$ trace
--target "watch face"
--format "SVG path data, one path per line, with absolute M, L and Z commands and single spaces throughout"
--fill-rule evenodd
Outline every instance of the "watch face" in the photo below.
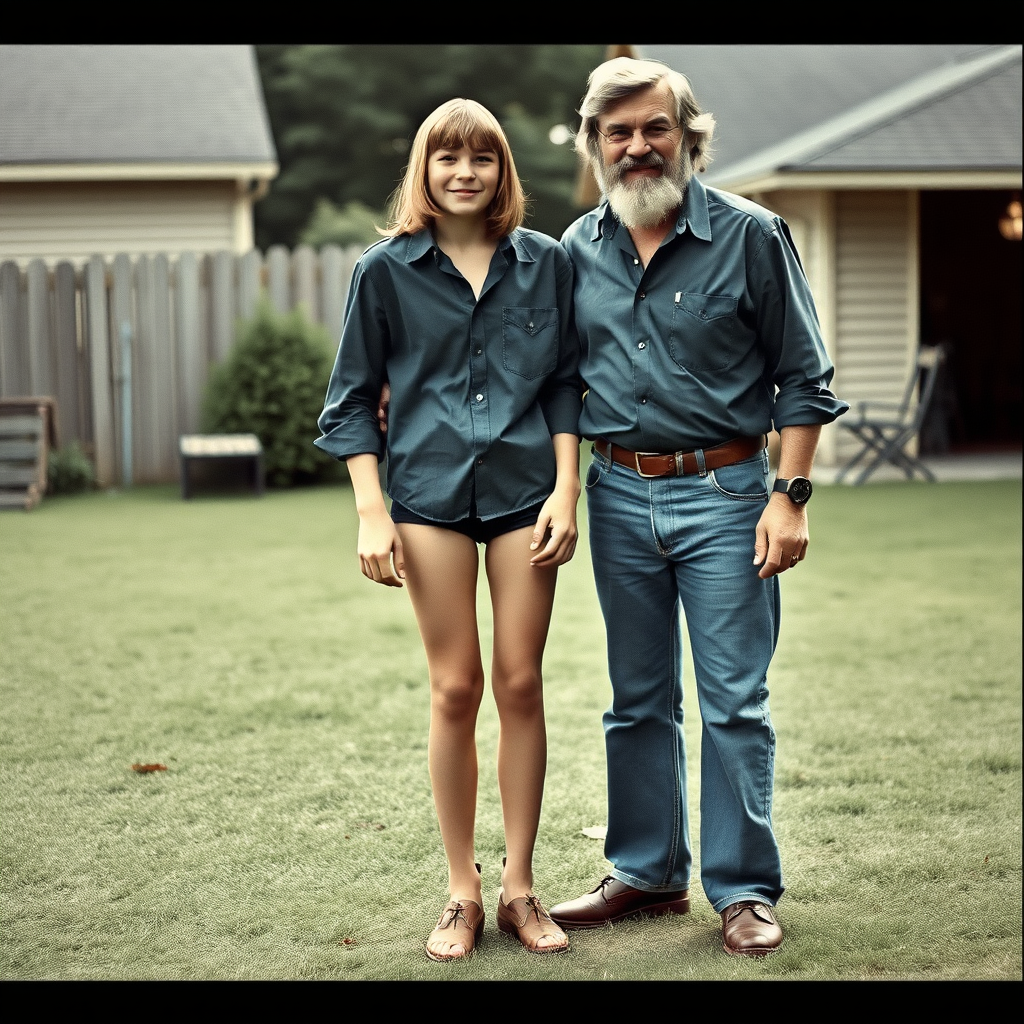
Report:
M 802 477 L 794 477 L 790 483 L 788 493 L 789 497 L 797 504 L 801 505 L 807 503 L 812 493 L 812 487 L 810 481 Z

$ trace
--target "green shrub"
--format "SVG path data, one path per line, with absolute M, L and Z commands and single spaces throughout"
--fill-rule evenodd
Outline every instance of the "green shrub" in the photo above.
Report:
M 300 307 L 287 314 L 279 314 L 264 295 L 252 319 L 240 323 L 234 347 L 226 360 L 211 370 L 204 397 L 202 428 L 207 433 L 255 433 L 262 441 L 267 484 L 282 487 L 344 477 L 340 464 L 311 443 L 318 434 L 316 423 L 322 409 L 333 361 L 332 345 L 324 329 L 310 321 Z
M 47 460 L 48 494 L 71 494 L 93 489 L 95 485 L 95 471 L 92 463 L 76 439 L 65 445 L 49 452 Z

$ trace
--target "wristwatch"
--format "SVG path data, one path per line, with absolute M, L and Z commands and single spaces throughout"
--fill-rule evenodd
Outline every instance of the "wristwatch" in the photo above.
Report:
M 812 486 L 810 480 L 801 476 L 795 476 L 790 479 L 777 479 L 773 487 L 773 492 L 784 492 L 794 504 L 798 506 L 806 505 L 812 495 Z

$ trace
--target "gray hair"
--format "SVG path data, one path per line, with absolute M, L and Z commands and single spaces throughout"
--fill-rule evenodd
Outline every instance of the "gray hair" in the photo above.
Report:
M 713 115 L 702 111 L 685 76 L 660 61 L 617 56 L 596 67 L 589 76 L 587 92 L 579 110 L 582 120 L 580 129 L 575 138 L 575 148 L 581 156 L 601 167 L 600 135 L 597 129 L 597 119 L 612 104 L 643 89 L 655 86 L 665 79 L 676 102 L 678 123 L 684 128 L 684 144 L 694 171 L 706 171 L 711 159 L 710 146 L 715 126 Z

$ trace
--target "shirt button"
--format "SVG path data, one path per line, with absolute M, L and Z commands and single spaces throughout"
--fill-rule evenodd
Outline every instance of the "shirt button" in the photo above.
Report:
M 483 351 L 481 347 L 477 347 L 474 354 L 478 355 L 482 354 L 482 350 Z
M 633 263 L 634 261 L 634 265 L 638 265 L 639 264 L 639 260 L 636 258 L 634 258 Z
M 647 403 L 647 399 L 648 398 L 644 397 L 640 399 L 640 404 L 645 404 Z
M 481 394 L 477 394 L 475 399 L 479 402 L 483 400 L 484 396 Z
M 642 350 L 646 348 L 646 343 L 642 341 L 638 343 L 638 349 Z
M 705 309 L 701 309 L 699 313 L 700 318 L 706 320 L 707 318 L 707 314 Z
M 477 465 L 481 465 L 485 462 L 483 458 L 478 458 L 477 461 Z
M 532 330 L 534 328 L 534 324 L 532 321 L 527 324 L 528 329 Z
M 646 294 L 645 292 L 641 292 L 639 296 L 641 300 L 646 298 Z

